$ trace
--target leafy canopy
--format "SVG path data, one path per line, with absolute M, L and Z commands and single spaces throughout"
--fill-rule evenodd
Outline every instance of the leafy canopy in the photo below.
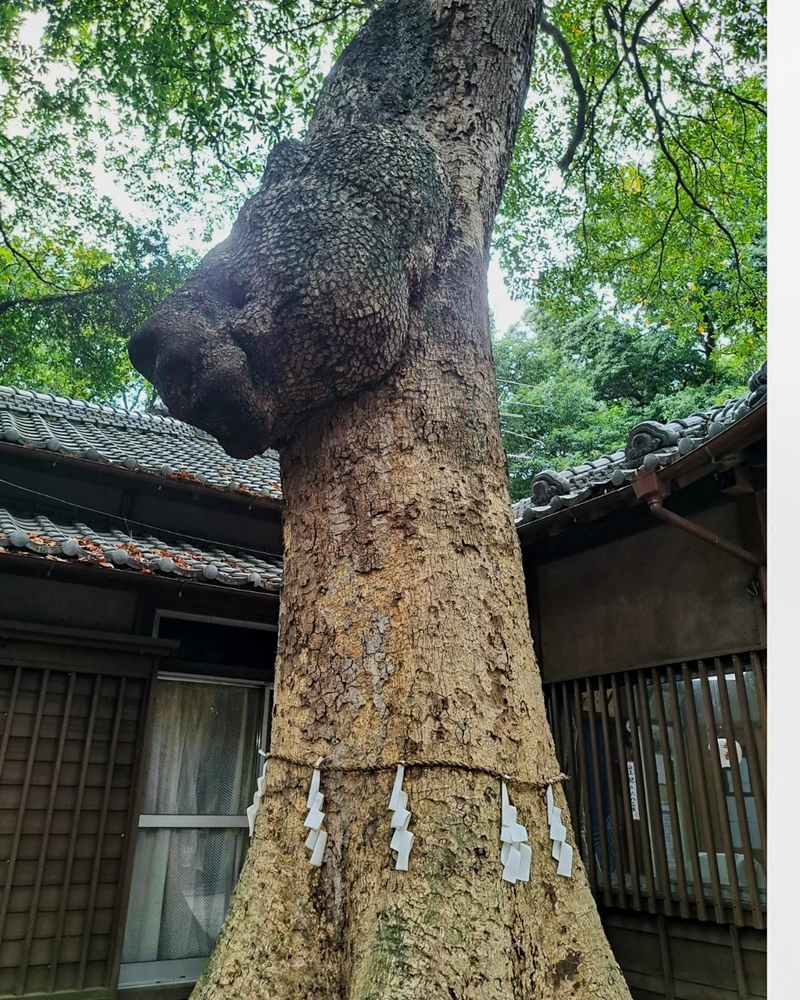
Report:
M 761 0 L 720 0 L 713 4 L 688 0 L 556 1 L 545 11 L 534 68 L 531 97 L 517 144 L 513 168 L 497 227 L 497 243 L 515 291 L 564 319 L 574 319 L 601 304 L 618 315 L 635 310 L 640 319 L 668 323 L 688 337 L 715 338 L 724 329 L 728 338 L 758 341 L 763 351 L 765 332 L 765 270 L 762 247 L 766 209 L 766 4 Z
M 170 229 L 183 216 L 194 215 L 206 237 L 231 218 L 243 198 L 258 182 L 268 150 L 275 141 L 301 129 L 310 114 L 330 55 L 353 31 L 366 12 L 364 4 L 278 0 L 133 0 L 121 4 L 98 0 L 20 0 L 0 7 L 0 378 L 21 385 L 104 399 L 136 399 L 143 384 L 128 362 L 124 343 L 155 303 L 180 282 L 193 255 L 186 250 L 186 233 L 176 240 Z
M 48 232 L 30 232 L 24 244 L 27 266 L 18 261 L 22 241 L 14 241 L 11 248 L 0 244 L 0 282 L 0 383 L 39 389 L 100 402 L 114 402 L 129 407 L 143 404 L 152 394 L 152 389 L 133 373 L 127 358 L 126 342 L 146 315 L 187 275 L 192 257 L 170 252 L 160 232 L 145 232 L 124 225 L 110 246 L 87 245 L 69 227 L 54 227 Z
M 763 355 L 765 332 L 765 0 L 719 0 L 713 5 L 687 0 L 554 0 L 543 10 L 530 96 L 496 230 L 496 243 L 515 293 L 536 306 L 536 318 L 498 347 L 498 367 L 511 379 L 550 393 L 551 431 L 540 421 L 506 439 L 512 454 L 527 451 L 524 437 L 544 438 L 550 464 L 620 440 L 622 409 L 659 406 L 672 392 L 696 392 L 705 404 Z M 126 360 L 124 340 L 157 300 L 178 284 L 192 260 L 199 234 L 176 230 L 177 220 L 190 215 L 206 238 L 230 217 L 259 179 L 270 146 L 284 136 L 301 134 L 328 65 L 375 5 L 367 0 L 17 0 L 0 8 L 0 379 L 100 399 L 136 399 L 143 385 Z M 655 357 L 705 368 L 685 384 Z M 616 350 L 627 358 L 625 373 L 639 396 L 617 395 L 623 375 L 612 370 Z M 640 346 L 658 336 L 673 346 L 656 355 Z M 558 328 L 587 340 L 568 349 Z
M 522 321 L 493 342 L 503 439 L 507 454 L 512 500 L 530 496 L 531 477 L 545 469 L 562 470 L 624 447 L 629 429 L 644 419 L 664 421 L 709 408 L 745 391 L 754 362 L 733 352 L 714 351 L 709 355 L 665 324 L 637 325 L 622 322 L 600 309 L 569 324 L 534 308 L 527 311 Z

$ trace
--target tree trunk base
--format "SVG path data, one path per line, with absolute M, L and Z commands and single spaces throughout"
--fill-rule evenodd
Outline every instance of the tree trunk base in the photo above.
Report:
M 322 868 L 310 867 L 303 823 L 310 771 L 273 759 L 252 847 L 215 954 L 192 999 L 251 998 L 261 1000 L 523 1000 L 620 1000 L 630 995 L 604 936 L 577 851 L 571 879 L 556 875 L 543 794 L 533 788 L 509 787 L 520 821 L 526 825 L 533 858 L 530 883 L 504 883 L 500 858 L 500 784 L 495 778 L 467 771 L 408 769 L 404 782 L 415 836 L 408 873 L 394 870 L 388 803 L 393 781 L 391 773 L 322 774 L 328 841 Z M 555 800 L 566 806 L 558 788 Z

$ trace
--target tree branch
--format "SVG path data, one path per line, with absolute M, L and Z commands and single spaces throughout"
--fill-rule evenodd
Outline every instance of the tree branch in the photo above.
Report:
M 654 94 L 643 68 L 639 57 L 638 46 L 642 29 L 647 20 L 665 0 L 654 0 L 638 21 L 627 50 L 632 54 L 636 73 L 642 87 L 644 99 L 653 116 L 658 144 L 665 158 L 673 170 L 677 183 L 697 209 L 706 214 L 728 241 L 731 247 L 736 271 L 740 282 L 747 285 L 742 272 L 739 250 L 733 235 L 714 210 L 699 197 L 696 191 L 692 190 L 685 180 L 680 166 L 669 147 L 665 133 L 667 123 L 658 106 L 658 96 Z
M 0 315 L 16 307 L 29 306 L 50 306 L 65 303 L 95 295 L 103 295 L 128 290 L 133 286 L 133 282 L 121 282 L 109 285 L 95 286 L 89 288 L 43 296 L 36 298 L 21 297 L 0 301 Z
M 15 246 L 11 238 L 6 232 L 0 221 L 0 238 L 9 251 L 15 259 L 25 265 L 34 275 L 37 279 L 47 286 L 63 290 L 63 287 L 45 277 L 44 275 L 29 257 Z
M 544 33 L 553 39 L 561 51 L 577 98 L 577 116 L 572 136 L 565 152 L 558 162 L 558 166 L 563 175 L 568 170 L 583 139 L 586 127 L 586 114 L 588 103 L 587 95 L 576 66 L 572 51 L 562 32 L 542 15 L 539 22 L 539 26 Z

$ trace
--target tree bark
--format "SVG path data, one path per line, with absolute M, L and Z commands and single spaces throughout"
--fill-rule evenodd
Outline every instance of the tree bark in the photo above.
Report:
M 282 444 L 285 552 L 271 758 L 251 849 L 215 952 L 193 995 L 196 1000 L 324 998 L 330 1000 L 535 1000 L 630 997 L 606 940 L 568 822 L 568 841 L 576 848 L 572 879 L 556 876 L 543 792 L 525 782 L 546 782 L 559 774 L 531 642 L 520 553 L 511 515 L 495 391 L 486 289 L 489 238 L 528 84 L 538 5 L 529 0 L 388 0 L 368 22 L 328 77 L 302 153 L 348 128 L 365 176 L 375 168 L 362 128 L 400 125 L 424 145 L 418 161 L 443 181 L 447 194 L 397 236 L 389 221 L 387 245 L 403 247 L 410 226 L 417 243 L 398 252 L 406 297 L 386 336 L 401 347 L 387 352 L 378 377 L 371 372 L 300 414 L 273 416 L 254 377 L 225 414 L 198 391 L 174 388 L 175 355 L 160 373 L 162 395 L 235 446 L 244 399 L 260 414 L 243 436 Z M 510 775 L 509 788 L 533 851 L 531 882 L 511 885 L 500 879 L 500 781 L 485 771 Z M 142 334 L 147 371 L 159 377 L 158 356 L 184 342 L 191 302 L 207 322 L 209 292 L 191 289 Z M 408 872 L 394 871 L 388 804 L 395 764 L 401 760 L 429 763 L 408 768 L 405 780 L 415 837 Z M 319 755 L 336 771 L 322 771 L 328 841 L 322 868 L 309 866 L 303 823 L 313 763 Z M 230 247 L 208 263 L 209 275 L 231 267 Z M 324 378 L 352 378 L 341 352 Z M 556 783 L 556 803 L 567 813 L 565 797 Z M 331 358 L 332 322 L 323 348 Z
M 409 768 L 405 781 L 415 839 L 408 873 L 394 871 L 388 808 L 393 773 L 323 773 L 328 844 L 323 868 L 310 868 L 304 842 L 305 798 L 315 758 L 343 767 L 422 759 L 464 762 L 536 781 L 558 774 L 528 627 L 520 552 L 510 513 L 490 358 L 485 342 L 486 311 L 483 262 L 455 261 L 427 311 L 418 350 L 385 386 L 323 415 L 284 452 L 286 574 L 282 598 L 272 748 L 309 761 L 305 769 L 272 759 L 252 847 L 214 957 L 194 997 L 328 998 L 332 1000 L 622 998 L 629 994 L 605 938 L 582 864 L 576 860 L 573 879 L 556 876 L 543 795 L 510 781 L 510 794 L 528 831 L 534 859 L 530 884 L 509 885 L 501 880 L 499 782 L 470 770 Z M 556 784 L 556 801 L 566 812 L 566 800 Z

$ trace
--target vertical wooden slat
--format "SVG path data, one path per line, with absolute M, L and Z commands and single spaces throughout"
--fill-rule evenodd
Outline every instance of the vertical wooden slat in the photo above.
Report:
M 760 656 L 755 652 L 750 655 L 751 666 L 753 673 L 754 686 L 759 717 L 759 724 L 756 730 L 756 735 L 759 753 L 759 760 L 764 787 L 766 787 L 766 762 L 767 758 L 766 743 L 767 716 L 766 711 L 766 695 L 765 680 Z
M 151 675 L 143 697 L 139 728 L 136 739 L 136 755 L 134 765 L 134 776 L 131 786 L 125 835 L 126 843 L 123 853 L 123 875 L 112 921 L 112 940 L 108 957 L 105 982 L 110 986 L 117 981 L 124 942 L 124 936 L 135 858 L 138 827 L 145 781 L 157 690 L 158 660 L 154 660 Z
M 622 726 L 620 692 L 616 677 L 613 673 L 610 679 L 615 705 L 614 720 L 619 756 L 620 779 L 624 803 L 628 804 L 622 809 L 625 823 L 627 855 L 631 871 L 631 886 L 634 909 L 638 911 L 642 908 L 639 867 L 633 816 L 630 802 L 629 789 L 629 778 L 627 770 L 627 760 L 624 751 L 625 745 Z M 623 880 L 625 875 L 625 869 L 623 865 L 622 874 Z
M 6 714 L 2 742 L 0 745 L 0 775 L 3 769 L 15 711 L 17 698 L 22 674 L 22 669 L 18 667 L 15 672 L 10 695 L 8 712 Z
M 553 724 L 551 728 L 554 738 L 557 759 L 562 770 L 572 779 L 562 786 L 566 799 L 573 831 L 579 845 L 581 830 L 580 826 L 581 822 L 580 810 L 573 807 L 575 788 L 569 787 L 577 785 L 576 776 L 574 766 L 568 762 L 572 759 L 571 750 L 571 715 L 568 704 L 565 702 L 563 710 L 559 708 L 557 692 L 557 684 L 552 684 L 549 690 L 549 696 L 552 712 Z M 570 749 L 565 749 L 565 743 Z
M 731 771 L 732 796 L 741 829 L 748 900 L 738 882 L 724 775 L 716 740 L 724 734 L 733 749 L 737 733 L 746 748 L 761 844 L 766 847 L 765 801 L 760 736 L 754 723 L 753 691 L 739 656 L 715 662 L 721 702 L 716 715 L 708 665 L 700 661 L 694 674 L 687 665 L 622 672 L 624 690 L 618 674 L 547 685 L 547 708 L 559 762 L 574 780 L 566 787 L 580 848 L 589 852 L 585 862 L 592 891 L 606 905 L 729 923 L 731 909 L 736 926 L 764 926 L 764 908 L 758 895 L 758 867 L 763 855 L 753 850 L 754 826 L 747 824 L 747 799 L 741 767 Z M 751 657 L 756 702 L 760 716 L 766 712 L 762 662 L 755 652 Z M 638 788 L 640 820 L 635 821 L 630 807 L 628 766 Z M 723 854 L 729 875 L 730 897 L 721 882 Z M 734 728 L 734 696 L 741 707 L 741 727 Z M 654 747 L 659 734 L 663 759 L 663 776 Z M 604 781 L 610 793 L 608 825 L 603 796 Z M 668 851 L 667 822 L 672 830 L 673 862 Z M 630 741 L 625 730 L 625 700 L 630 721 Z M 710 889 L 702 883 L 707 858 Z M 735 691 L 726 686 L 725 671 L 731 676 Z M 685 690 L 685 707 L 678 689 L 681 679 Z M 653 682 L 652 701 L 647 686 Z M 659 781 L 664 781 L 663 803 Z M 614 713 L 608 695 L 614 697 Z
M 763 652 L 754 651 L 750 653 L 751 665 L 754 671 L 756 682 L 755 688 L 762 725 L 766 725 L 766 691 L 765 668 L 762 662 Z
M 5 925 L 11 893 L 28 797 L 38 744 L 39 734 L 50 674 L 50 670 L 45 670 L 41 675 L 41 679 L 36 713 L 21 794 L 21 800 L 14 831 L 11 849 L 8 861 L 5 890 L 0 908 L 0 941 L 3 940 Z
M 626 670 L 624 680 L 631 726 L 632 747 L 634 760 L 634 772 L 638 793 L 638 801 L 640 817 L 639 830 L 643 846 L 643 861 L 648 898 L 648 908 L 651 913 L 657 912 L 657 900 L 649 824 L 649 811 L 645 789 L 645 780 L 639 736 L 639 727 L 638 714 L 633 692 L 633 685 L 630 675 Z
M 735 730 L 727 687 L 726 672 L 720 659 L 715 659 L 715 670 L 719 691 L 724 733 L 727 744 L 736 811 L 739 825 L 744 863 L 745 874 L 754 926 L 758 929 L 763 929 L 765 925 L 757 885 L 757 879 L 742 780 L 736 748 Z M 726 809 L 725 821 L 730 821 Z M 739 883 L 737 873 L 734 871 L 733 875 Z
M 730 827 L 725 799 L 724 787 L 717 740 L 716 722 L 707 669 L 703 660 L 697 662 L 706 725 L 712 780 L 716 795 L 717 809 L 728 873 L 728 879 L 735 922 L 739 926 L 745 925 L 741 896 L 737 879 Z
M 766 807 L 766 798 L 767 776 L 766 770 L 767 754 L 767 747 L 766 680 L 761 657 L 758 653 L 754 652 L 750 654 L 750 662 L 753 675 L 753 683 L 759 715 L 759 724 L 755 729 L 755 735 L 757 750 L 756 758 L 758 765 L 761 782 L 761 791 L 760 802 L 764 811 Z M 765 817 L 761 816 L 764 821 L 762 835 L 764 866 L 765 872 L 767 868 L 766 854 L 767 846 L 767 833 Z
M 691 866 L 697 915 L 702 920 L 707 919 L 707 910 L 699 861 L 699 851 L 695 831 L 695 812 L 684 744 L 684 728 L 681 722 L 680 704 L 677 690 L 676 673 L 671 667 L 668 671 L 668 686 L 672 716 L 675 721 L 674 728 L 674 747 L 676 764 L 680 785 L 681 798 L 686 818 L 686 825 L 684 829 Z
M 59 781 L 76 680 L 76 675 L 73 671 L 70 675 L 63 711 L 63 716 L 47 807 L 45 822 L 33 891 L 27 932 L 23 948 L 22 961 L 18 970 L 17 995 L 24 993 L 35 925 L 37 917 L 40 894 L 45 870 L 52 819 L 57 795 Z
M 750 780 L 753 794 L 762 847 L 763 868 L 766 872 L 767 831 L 766 816 L 766 801 L 764 779 L 760 757 L 757 749 L 744 673 L 739 656 L 732 656 L 732 663 L 745 741 Z
M 569 696 L 566 682 L 562 682 L 561 688 L 564 724 L 566 731 L 565 735 L 567 762 L 567 773 L 571 779 L 566 785 L 565 791 L 568 801 L 574 831 L 579 831 L 581 822 L 580 811 L 580 782 L 581 778 L 577 771 L 573 741 L 573 725 L 572 712 L 569 706 Z
M 642 673 L 634 693 L 638 700 L 639 709 L 637 713 L 641 721 L 643 760 L 649 793 L 652 799 L 653 806 L 650 810 L 650 824 L 653 834 L 653 844 L 658 875 L 665 913 L 671 916 L 673 912 L 673 902 L 668 859 L 666 849 L 666 841 L 653 740 L 652 723 L 649 706 L 646 676 Z
M 716 920 L 719 924 L 726 922 L 716 857 L 716 850 L 711 822 L 712 806 L 707 784 L 704 762 L 707 751 L 704 750 L 700 732 L 691 673 L 686 662 L 682 668 L 689 739 L 690 757 L 695 775 L 695 789 L 700 793 L 696 800 L 698 809 L 697 813 L 699 821 L 700 841 L 707 856 Z M 703 891 L 702 882 L 698 891 Z
M 600 699 L 600 706 L 601 724 L 604 748 L 606 780 L 609 791 L 610 810 L 614 845 L 614 864 L 616 876 L 616 905 L 622 908 L 627 908 L 627 894 L 625 880 L 625 869 L 623 863 L 622 836 L 613 770 L 613 746 L 610 735 L 610 728 L 608 716 L 607 690 L 602 675 L 598 680 L 598 688 Z M 609 885 L 611 880 L 609 871 Z
M 2 775 L 12 728 L 18 694 L 22 676 L 22 668 L 16 667 L 10 693 L 8 710 L 5 714 L 3 734 L 0 744 L 0 775 Z M 10 877 L 7 876 L 0 905 L 5 909 L 8 905 L 7 901 L 12 889 Z
M 97 832 L 97 846 L 94 857 L 79 968 L 77 988 L 83 990 L 90 943 L 92 933 L 92 928 L 100 866 L 103 853 L 103 843 L 114 770 L 119 733 L 124 705 L 127 679 L 123 677 L 118 680 L 119 687 L 112 736 L 109 747 L 106 778 Z
M 596 860 L 594 850 L 594 832 L 589 799 L 589 776 L 583 728 L 583 714 L 581 704 L 581 693 L 578 681 L 573 681 L 573 700 L 576 726 L 581 788 L 581 810 L 578 815 L 582 817 L 586 840 L 586 852 L 588 856 L 584 860 L 588 869 L 589 879 L 592 890 L 597 895 L 598 884 Z M 575 821 L 573 816 L 573 827 Z
M 70 888 L 76 843 L 83 802 L 84 792 L 100 692 L 103 677 L 99 674 L 95 676 L 92 700 L 88 719 L 74 813 L 65 867 L 65 874 L 55 931 L 50 967 L 48 992 L 53 992 L 57 975 L 61 943 L 64 927 L 67 901 Z
M 748 986 L 746 973 L 739 932 L 738 928 L 734 925 L 730 925 L 731 948 L 733 957 L 733 961 L 737 984 L 737 989 L 740 1000 L 752 1000 L 751 994 Z
M 613 904 L 612 886 L 611 882 L 609 854 L 602 797 L 602 786 L 596 727 L 597 723 L 594 702 L 594 693 L 591 680 L 587 679 L 585 683 L 585 690 L 589 720 L 590 745 L 592 756 L 592 775 L 597 813 L 597 821 L 602 872 L 602 882 L 604 901 L 609 907 Z
M 676 795 L 676 785 L 672 760 L 672 746 L 668 729 L 660 674 L 654 667 L 651 672 L 662 754 L 675 862 L 680 915 L 685 918 L 690 918 L 690 909 L 684 859 L 682 833 Z M 668 672 L 672 673 L 672 668 L 667 668 Z

